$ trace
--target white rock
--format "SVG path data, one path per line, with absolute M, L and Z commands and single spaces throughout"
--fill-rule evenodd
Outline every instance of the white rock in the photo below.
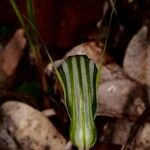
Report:
M 141 83 L 145 84 L 149 86 L 150 86 L 150 70 L 149 66 L 150 62 L 150 43 L 147 38 L 148 32 L 148 28 L 147 26 L 143 26 L 134 36 L 131 40 L 128 46 L 124 60 L 124 63 L 123 63 L 125 71 L 129 74 L 129 76 Z
M 138 133 L 131 146 L 131 149 L 138 150 L 149 150 L 150 148 L 150 122 L 148 121 L 143 125 L 145 126 L 142 126 L 138 132 Z
M 5 103 L 1 106 L 0 113 L 1 117 L 0 132 L 0 149 L 5 150 L 5 149 L 10 150 L 59 150 L 63 150 L 63 149 L 65 145 L 65 140 L 56 129 L 52 123 L 40 112 L 25 104 L 20 102 L 10 101 Z
M 145 108 L 147 103 L 145 101 L 145 90 L 141 85 L 136 83 L 128 78 L 125 74 L 121 68 L 114 63 L 115 64 L 111 64 L 103 66 L 101 83 L 100 83 L 98 91 L 98 105 L 97 114 L 103 115 L 105 116 L 120 117 L 118 118 L 123 117 L 125 116 L 132 119 L 136 119 L 137 118 L 141 115 Z

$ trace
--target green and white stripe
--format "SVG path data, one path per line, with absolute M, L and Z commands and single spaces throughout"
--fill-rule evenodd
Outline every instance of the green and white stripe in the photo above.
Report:
M 95 64 L 86 56 L 81 55 L 78 55 L 67 58 L 59 69 L 59 73 L 60 73 L 63 85 L 65 100 L 67 110 L 70 117 L 71 122 L 70 129 L 70 138 L 73 143 L 81 150 L 87 150 L 95 143 L 96 139 L 96 130 L 94 120 L 96 111 L 97 101 L 96 102 L 97 96 L 97 90 L 96 86 L 97 76 L 97 69 Z

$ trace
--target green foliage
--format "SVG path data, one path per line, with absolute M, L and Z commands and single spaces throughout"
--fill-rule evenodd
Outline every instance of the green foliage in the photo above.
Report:
M 15 0 L 9 0 L 17 16 L 20 23 L 24 30 L 29 43 L 30 49 L 33 50 L 34 48 L 34 44 L 28 30 L 26 25 L 24 21 L 20 11 L 17 6 Z
M 35 61 L 37 69 L 39 80 L 41 90 L 45 92 L 48 92 L 48 87 L 46 81 L 46 79 L 44 73 L 43 62 L 39 49 L 39 45 L 38 36 L 36 30 L 35 31 L 36 26 L 35 17 L 33 1 L 31 0 L 26 0 L 27 12 L 28 16 L 27 17 L 25 16 L 23 17 L 21 13 L 16 4 L 15 0 L 9 0 L 16 14 L 21 25 L 24 30 L 27 40 L 28 40 L 29 48 L 33 54 L 33 56 L 35 59 Z M 43 96 L 43 100 L 46 104 L 47 98 Z

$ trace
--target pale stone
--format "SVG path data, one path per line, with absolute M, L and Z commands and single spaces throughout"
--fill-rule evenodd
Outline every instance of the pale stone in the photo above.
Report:
M 3 150 L 55 150 L 63 150 L 64 147 L 66 142 L 62 135 L 58 132 L 52 123 L 40 112 L 34 109 L 28 105 L 20 102 L 10 101 L 5 103 L 1 106 L 0 113 L 1 117 L 0 124 L 0 149 Z

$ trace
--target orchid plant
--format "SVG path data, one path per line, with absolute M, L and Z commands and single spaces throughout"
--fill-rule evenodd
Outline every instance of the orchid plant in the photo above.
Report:
M 45 48 L 45 50 L 49 58 L 51 63 L 63 89 L 64 93 L 64 98 L 66 109 L 68 113 L 71 122 L 70 127 L 70 138 L 73 144 L 80 150 L 87 150 L 91 148 L 96 142 L 97 134 L 95 123 L 96 112 L 97 104 L 97 91 L 100 80 L 102 65 L 104 54 L 107 44 L 107 40 L 106 40 L 101 58 L 100 66 L 97 68 L 93 61 L 86 56 L 80 55 L 72 56 L 67 58 L 58 69 L 56 67 L 43 41 L 42 42 Z M 31 33 L 27 28 L 24 19 L 19 10 L 16 4 L 15 0 L 9 0 L 25 32 L 26 37 L 28 41 L 30 48 L 35 55 L 36 63 L 40 65 L 39 54 L 36 48 L 37 48 L 37 44 L 38 40 L 37 36 L 39 35 L 36 29 L 34 12 L 33 9 L 33 4 L 32 0 L 26 0 L 27 7 L 28 17 L 26 17 L 31 26 Z M 111 13 L 110 22 L 111 24 L 111 21 L 114 8 Z M 108 30 L 107 39 L 108 39 L 109 32 Z

